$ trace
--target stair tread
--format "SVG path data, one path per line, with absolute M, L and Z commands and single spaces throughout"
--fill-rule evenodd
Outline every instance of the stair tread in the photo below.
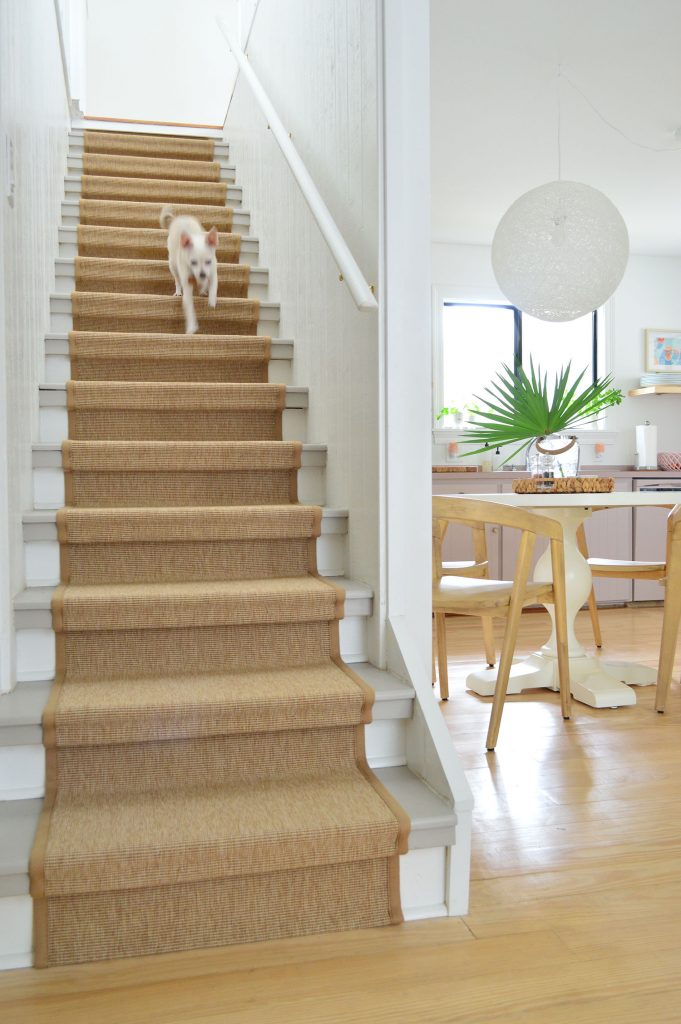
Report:
M 22 522 L 25 524 L 36 524 L 43 523 L 52 524 L 56 523 L 57 510 L 53 509 L 34 509 L 25 511 L 22 516 Z M 349 513 L 347 508 L 321 506 L 322 510 L 322 518 L 347 518 Z M 131 507 L 119 510 L 121 515 L 130 514 L 132 511 Z M 151 510 L 160 515 L 163 510 L 159 508 Z M 277 506 L 268 506 L 268 508 L 274 509 Z M 80 510 L 86 512 L 89 510 Z
M 245 243 L 259 243 L 259 237 L 250 235 L 241 234 L 240 232 L 233 231 L 226 234 L 240 234 L 242 246 Z M 60 225 L 59 231 L 64 233 L 73 234 L 74 242 L 77 238 L 78 225 Z M 108 225 L 83 225 L 89 227 L 115 227 L 116 231 L 126 230 L 137 233 L 139 229 L 132 227 L 128 228 Z M 77 207 L 78 201 L 73 201 L 73 205 Z M 239 209 L 238 211 L 240 214 L 246 212 Z M 65 258 L 58 258 L 57 262 L 61 259 Z
M 277 732 L 290 729 L 330 727 L 359 724 L 362 720 L 366 694 L 342 668 L 330 661 L 322 664 L 292 668 L 230 673 L 219 675 L 183 675 L 133 679 L 89 679 L 62 687 L 56 719 L 56 735 L 50 738 L 50 744 L 62 747 L 122 743 L 154 742 L 240 733 Z
M 14 601 L 14 611 L 50 610 L 53 592 L 56 588 L 52 586 L 26 588 L 17 594 Z M 371 586 L 361 581 L 342 576 L 333 577 L 333 583 L 345 591 L 346 599 L 364 599 L 373 597 L 373 590 Z M 115 586 L 128 588 L 157 586 L 160 592 L 170 586 L 176 587 L 205 586 L 204 584 L 119 584 Z M 231 586 L 236 590 L 240 580 L 230 584 L 215 584 L 215 586 Z M 100 584 L 100 589 L 104 590 L 108 588 Z M 318 587 L 327 585 L 317 583 Z
M 160 789 L 109 793 L 57 795 L 45 860 L 45 884 L 49 895 L 105 891 L 187 882 L 357 859 L 357 848 L 362 851 L 360 859 L 390 856 L 396 852 L 397 819 L 358 769 L 337 767 L 321 774 L 296 774 L 282 778 L 230 781 L 214 787 L 193 786 L 181 789 Z M 59 856 L 51 856 L 51 847 L 59 850 Z
M 120 133 L 129 132 L 136 134 L 146 134 L 162 136 L 176 136 L 190 138 L 207 138 L 221 142 L 225 141 L 221 128 L 204 128 L 203 126 L 167 125 L 160 124 L 118 121 L 112 129 L 112 121 L 90 118 L 75 118 L 71 123 L 69 135 L 82 138 L 85 131 L 98 130 Z
M 0 730 L 11 729 L 18 727 L 38 725 L 41 720 L 42 712 L 53 684 L 52 680 L 35 682 L 23 682 L 15 687 L 11 692 L 3 694 L 0 698 Z
M 15 689 L 0 698 L 0 743 L 4 733 L 11 735 L 12 731 L 27 727 L 40 727 L 42 714 L 54 680 L 35 682 L 23 682 L 17 685 Z M 375 693 L 375 702 L 373 710 L 373 720 L 382 720 L 386 715 L 393 701 L 408 702 L 414 698 L 414 689 L 410 684 L 386 671 L 377 668 L 369 663 L 353 663 L 351 669 L 372 686 Z M 31 735 L 30 737 L 17 737 L 17 744 L 42 742 L 40 737 Z
M 178 627 L 304 621 L 328 621 L 342 615 L 342 597 L 334 587 L 313 576 L 300 577 L 189 582 L 130 583 L 71 585 L 60 590 L 58 600 L 53 606 L 54 631 L 120 629 L 170 629 Z
M 139 263 L 147 266 L 151 264 L 167 272 L 168 268 L 167 260 L 160 260 L 137 258 L 115 257 L 83 256 L 81 257 L 60 257 L 55 260 L 55 267 L 57 271 L 66 269 L 75 272 L 75 262 L 76 258 L 87 262 L 85 266 L 92 266 L 96 263 L 100 266 L 104 264 L 133 263 Z M 261 266 L 249 268 L 249 275 L 252 283 L 262 283 L 261 279 L 266 279 L 270 274 L 269 268 Z M 219 265 L 219 270 L 227 272 L 231 269 L 244 266 L 241 264 L 224 263 Z

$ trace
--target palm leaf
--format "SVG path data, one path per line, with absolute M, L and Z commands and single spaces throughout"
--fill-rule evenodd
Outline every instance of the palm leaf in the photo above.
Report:
M 580 385 L 586 372 L 586 367 L 570 384 L 571 362 L 561 368 L 555 376 L 550 397 L 546 372 L 530 358 L 529 375 L 521 365 L 514 371 L 505 363 L 482 395 L 473 396 L 484 405 L 477 410 L 465 444 L 480 445 L 465 453 L 469 455 L 479 454 L 487 449 L 519 445 L 503 462 L 509 461 L 536 437 L 564 432 L 577 424 L 587 425 L 596 421 L 605 409 L 622 401 L 622 391 L 613 387 L 613 379 L 611 375 L 591 383 L 580 391 Z

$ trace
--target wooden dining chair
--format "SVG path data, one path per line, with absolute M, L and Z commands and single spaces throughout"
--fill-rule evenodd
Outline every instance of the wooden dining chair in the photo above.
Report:
M 456 576 L 474 578 L 489 578 L 489 560 L 485 524 L 474 521 L 463 521 L 458 524 L 468 528 L 471 532 L 473 560 L 441 561 L 441 554 L 449 522 L 443 519 L 440 523 L 441 536 L 436 556 L 436 546 L 433 544 L 433 580 L 445 576 Z M 482 623 L 483 642 L 488 667 L 494 667 L 496 658 L 493 623 L 491 618 L 483 618 Z M 435 641 L 437 649 L 437 622 L 435 628 Z M 433 663 L 433 682 L 435 679 L 434 667 L 435 657 Z
M 562 714 L 566 720 L 570 717 L 570 689 L 565 588 L 565 571 L 562 527 L 559 523 L 543 515 L 481 499 L 435 496 L 433 500 L 433 563 L 435 574 L 433 589 L 433 610 L 435 614 L 440 688 L 443 699 L 449 698 L 445 622 L 446 613 L 476 616 L 489 620 L 503 616 L 507 621 L 500 659 L 486 744 L 488 750 L 494 750 L 497 741 L 522 609 L 528 604 L 545 603 L 554 605 L 557 642 L 557 652 Z M 437 573 L 437 565 L 441 563 L 442 521 L 449 523 L 473 522 L 511 527 L 522 531 L 513 581 L 492 580 L 485 577 L 464 577 Z M 553 582 L 533 582 L 529 580 L 535 543 L 538 536 L 547 537 L 550 543 Z
M 667 696 L 672 675 L 679 628 L 681 621 L 681 505 L 676 505 L 669 514 L 667 521 L 666 567 L 664 608 L 662 633 L 658 671 L 655 708 L 659 713 L 664 713 Z
M 601 578 L 620 579 L 663 580 L 666 574 L 666 561 L 653 561 L 649 562 L 629 560 L 607 559 L 590 556 L 587 543 L 585 530 L 583 522 L 577 529 L 577 543 L 579 550 L 590 566 L 593 579 Z M 594 587 L 592 586 L 588 599 L 588 605 L 595 644 L 598 648 L 602 647 L 602 636 Z

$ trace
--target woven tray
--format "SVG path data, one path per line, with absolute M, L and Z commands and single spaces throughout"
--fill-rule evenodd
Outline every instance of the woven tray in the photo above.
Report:
M 567 477 L 561 478 L 533 477 L 529 479 L 514 480 L 512 486 L 514 493 L 599 493 L 610 492 L 614 490 L 614 479 L 610 477 Z

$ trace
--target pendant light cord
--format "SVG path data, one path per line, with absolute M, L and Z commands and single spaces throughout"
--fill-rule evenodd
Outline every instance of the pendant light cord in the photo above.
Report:
M 562 181 L 562 163 L 561 140 L 561 88 L 562 66 L 558 64 L 556 84 L 557 114 L 557 151 L 558 173 L 557 180 Z
M 668 152 L 677 152 L 681 150 L 681 146 L 676 146 L 658 147 L 650 146 L 633 139 L 604 116 L 591 101 L 582 90 L 562 69 L 559 64 L 558 71 L 558 113 L 559 133 L 560 131 L 560 79 L 564 78 L 575 91 L 587 104 L 594 113 L 610 128 L 631 144 L 639 148 L 653 152 L 661 153 Z M 558 148 L 559 150 L 559 181 L 560 179 L 560 134 L 559 136 Z

